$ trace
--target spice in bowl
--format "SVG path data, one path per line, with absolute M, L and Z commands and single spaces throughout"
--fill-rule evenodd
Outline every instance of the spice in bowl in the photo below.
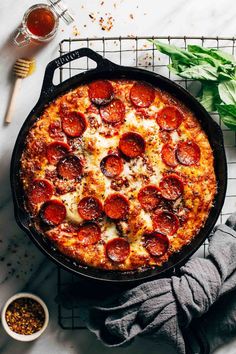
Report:
M 43 308 L 38 302 L 33 299 L 25 297 L 26 298 L 19 298 L 13 301 L 8 307 L 6 311 L 6 321 L 10 329 L 14 332 L 24 335 L 30 335 L 41 330 L 44 324 L 45 320 L 45 313 Z
M 47 307 L 45 303 L 37 296 L 33 294 L 29 293 L 18 293 L 13 296 L 6 302 L 4 306 L 1 314 L 2 324 L 6 332 L 13 338 L 20 341 L 31 341 L 39 337 L 43 333 L 46 328 L 48 324 L 49 319 L 49 315 Z

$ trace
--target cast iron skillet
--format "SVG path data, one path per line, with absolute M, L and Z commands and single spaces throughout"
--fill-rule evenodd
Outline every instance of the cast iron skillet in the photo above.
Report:
M 222 132 L 220 128 L 212 119 L 203 107 L 187 91 L 168 79 L 152 72 L 132 67 L 119 66 L 104 58 L 95 52 L 88 48 L 81 48 L 60 57 L 50 62 L 46 68 L 41 94 L 38 102 L 25 121 L 19 133 L 12 156 L 10 178 L 15 211 L 15 217 L 18 224 L 30 237 L 43 252 L 58 265 L 63 267 L 72 272 L 83 277 L 105 282 L 116 283 L 130 283 L 139 282 L 169 273 L 174 267 L 178 267 L 184 263 L 200 246 L 209 234 L 217 220 L 225 198 L 227 179 L 227 169 Z M 207 134 L 214 154 L 215 162 L 215 172 L 217 177 L 218 191 L 215 199 L 214 206 L 211 210 L 205 225 L 191 243 L 182 249 L 179 253 L 175 254 L 162 266 L 155 269 L 148 269 L 140 271 L 123 272 L 99 270 L 80 265 L 62 254 L 46 239 L 33 228 L 30 218 L 24 207 L 24 195 L 20 179 L 20 160 L 24 147 L 24 143 L 29 130 L 41 113 L 45 106 L 59 95 L 63 94 L 69 90 L 93 80 L 102 78 L 110 79 L 121 78 L 145 81 L 174 95 L 195 113 L 203 128 Z M 52 83 L 54 72 L 56 69 L 65 64 L 81 57 L 88 57 L 97 63 L 97 67 L 77 75 L 56 86 Z

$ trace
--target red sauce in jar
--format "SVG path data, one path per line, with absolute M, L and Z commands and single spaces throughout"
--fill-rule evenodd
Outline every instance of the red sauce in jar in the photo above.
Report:
M 40 37 L 44 37 L 48 35 L 54 29 L 55 23 L 55 18 L 53 14 L 50 10 L 43 8 L 37 8 L 30 12 L 27 18 L 26 24 L 28 28 L 28 29 L 32 34 Z

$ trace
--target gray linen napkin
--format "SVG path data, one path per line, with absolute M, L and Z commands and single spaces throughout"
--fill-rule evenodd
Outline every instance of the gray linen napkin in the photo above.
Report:
M 186 354 L 186 346 L 184 334 L 193 319 L 198 318 L 205 314 L 216 301 L 236 288 L 236 232 L 232 229 L 236 227 L 236 213 L 227 221 L 227 225 L 220 225 L 215 228 L 214 233 L 210 236 L 209 249 L 209 256 L 205 259 L 198 258 L 190 259 L 180 270 L 180 276 L 155 280 L 138 286 L 121 294 L 114 294 L 119 297 L 114 301 L 114 296 L 110 297 L 109 293 L 96 299 L 77 299 L 77 303 L 83 315 L 89 329 L 94 332 L 103 343 L 111 347 L 125 345 L 132 341 L 137 335 L 149 337 L 155 340 L 167 342 L 176 348 L 176 353 Z M 66 298 L 68 293 L 64 292 L 58 301 L 68 303 L 71 299 Z M 231 335 L 236 329 L 236 324 L 231 329 Z M 75 294 L 70 293 L 70 297 L 77 296 Z M 196 326 L 192 331 L 196 333 Z M 216 341 L 215 346 L 221 343 Z M 206 331 L 209 325 L 204 327 Z
M 191 324 L 186 333 L 186 339 L 195 339 L 187 343 L 192 347 L 193 342 L 198 344 L 193 347 L 192 353 L 201 353 L 200 349 L 202 348 L 204 353 L 212 353 L 215 349 L 236 337 L 236 287 L 235 270 L 223 285 L 218 299 L 211 307 L 208 312 L 198 319 L 194 319 Z M 236 212 L 226 221 L 227 225 L 235 230 L 236 230 Z
M 187 353 L 201 354 L 204 353 L 211 353 L 220 346 L 236 338 L 236 290 L 227 293 L 221 297 L 216 303 L 212 305 L 208 312 L 201 317 L 193 320 L 190 326 L 186 331 L 184 335 L 186 341 Z

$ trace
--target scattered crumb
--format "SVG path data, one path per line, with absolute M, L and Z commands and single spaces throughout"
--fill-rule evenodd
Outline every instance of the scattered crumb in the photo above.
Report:
M 84 5 L 81 5 L 81 9 L 84 9 Z
M 77 37 L 78 36 L 80 35 L 80 32 L 76 25 L 74 25 L 73 28 L 72 32 L 73 36 Z
M 115 21 L 111 13 L 105 13 L 104 16 L 101 16 L 99 11 L 95 12 L 97 13 L 90 13 L 89 16 L 92 22 L 98 21 L 100 28 L 104 31 L 109 31 L 113 28 L 114 22 Z M 101 5 L 105 2 L 103 1 L 102 0 Z M 86 27 L 86 25 L 83 26 Z
M 146 14 L 148 13 L 144 13 L 144 16 L 148 15 Z
M 140 56 L 138 62 L 138 66 L 141 66 L 146 68 L 152 66 L 152 55 L 149 53 L 145 53 L 144 55 Z
M 85 23 L 83 27 L 86 28 L 87 26 Z
M 105 31 L 110 31 L 113 27 L 114 23 L 114 19 L 111 15 L 110 13 L 106 13 L 105 16 L 106 17 L 100 17 L 99 22 L 99 24 L 102 30 Z
M 113 3 L 113 7 L 116 8 L 117 7 L 116 3 Z
M 96 18 L 94 14 L 95 13 L 90 13 L 89 16 L 91 18 L 92 22 L 95 22 Z
M 133 21 L 134 17 L 133 14 L 130 14 L 129 16 Z
M 104 3 L 104 1 L 103 1 L 100 3 L 101 7 Z
M 64 32 L 64 29 L 61 29 L 61 32 Z

